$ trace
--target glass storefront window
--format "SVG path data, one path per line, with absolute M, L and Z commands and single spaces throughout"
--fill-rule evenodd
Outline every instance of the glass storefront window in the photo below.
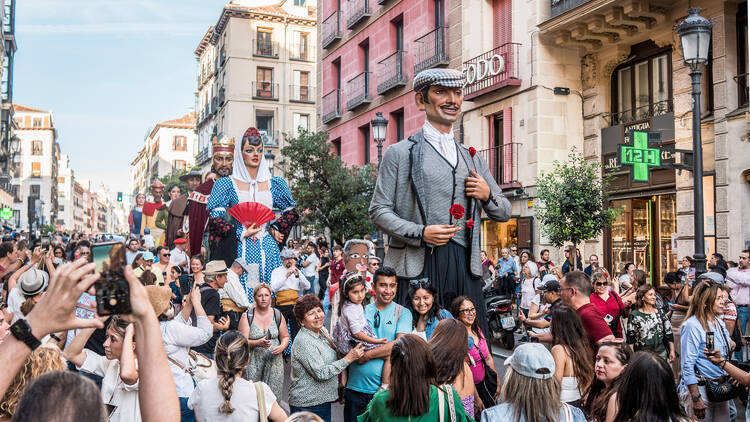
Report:
M 611 207 L 616 208 L 622 208 L 623 212 L 619 215 L 613 223 L 611 229 L 611 233 L 612 244 L 611 248 L 612 258 L 612 269 L 613 273 L 621 273 L 625 264 L 633 261 L 632 246 L 630 236 L 630 225 L 631 203 L 630 199 L 621 201 L 615 201 L 611 202 Z
M 679 264 L 675 247 L 677 234 L 676 227 L 676 195 L 663 195 L 658 197 L 658 210 L 660 222 L 659 241 L 661 253 L 660 259 L 661 273 L 662 279 L 667 272 L 675 271 L 679 268 Z
M 516 218 L 512 218 L 508 221 L 503 223 L 490 220 L 483 220 L 482 250 L 486 251 L 490 260 L 494 262 L 500 257 L 502 248 L 514 245 L 518 245 L 518 227 Z

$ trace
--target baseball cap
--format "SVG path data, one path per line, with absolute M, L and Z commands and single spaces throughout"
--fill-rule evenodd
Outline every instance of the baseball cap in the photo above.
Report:
M 527 377 L 545 380 L 550 378 L 554 375 L 555 369 L 555 362 L 550 352 L 541 343 L 527 343 L 521 345 L 516 348 L 511 356 L 505 360 L 505 365 L 509 365 L 519 374 Z
M 724 284 L 725 282 L 725 278 L 721 274 L 717 272 L 713 272 L 709 271 L 698 276 L 698 279 L 707 279 L 719 284 Z
M 154 260 L 154 256 L 152 252 L 148 251 L 142 253 L 142 259 L 147 261 L 151 260 L 152 261 Z
M 559 282 L 555 280 L 550 280 L 545 283 L 544 283 L 538 288 L 543 292 L 559 292 L 561 291 L 561 287 Z

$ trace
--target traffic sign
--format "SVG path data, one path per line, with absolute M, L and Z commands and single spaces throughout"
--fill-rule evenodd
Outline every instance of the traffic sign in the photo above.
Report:
M 0 211 L 0 218 L 4 221 L 11 220 L 9 219 L 13 218 L 14 213 L 12 209 L 8 207 L 3 207 Z

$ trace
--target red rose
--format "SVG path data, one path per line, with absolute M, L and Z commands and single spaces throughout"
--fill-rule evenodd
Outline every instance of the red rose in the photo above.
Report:
M 375 291 L 371 289 L 369 292 L 371 296 L 375 296 Z
M 468 150 L 471 156 L 474 157 L 477 151 L 476 150 L 474 147 L 469 147 Z
M 365 280 L 368 282 L 372 281 L 371 280 L 371 279 L 368 275 Z
M 474 223 L 473 219 L 469 219 L 465 224 L 468 229 L 472 229 L 474 227 Z
M 451 216 L 455 219 L 461 219 L 464 215 L 465 211 L 462 205 L 458 204 L 453 204 L 450 208 L 449 212 Z

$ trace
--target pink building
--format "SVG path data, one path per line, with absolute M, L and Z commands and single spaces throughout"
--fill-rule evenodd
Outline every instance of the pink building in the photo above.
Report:
M 321 98 L 319 102 L 320 128 L 329 132 L 333 150 L 347 163 L 358 165 L 377 162 L 377 147 L 372 137 L 370 122 L 378 111 L 389 120 L 387 139 L 384 146 L 389 145 L 420 129 L 423 123 L 423 115 L 416 107 L 412 90 L 412 80 L 415 74 L 427 68 L 449 66 L 455 69 L 461 69 L 461 0 L 319 0 L 320 39 L 318 79 Z

